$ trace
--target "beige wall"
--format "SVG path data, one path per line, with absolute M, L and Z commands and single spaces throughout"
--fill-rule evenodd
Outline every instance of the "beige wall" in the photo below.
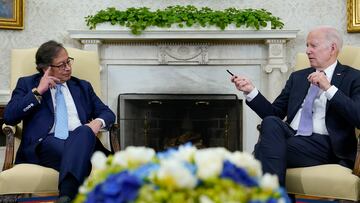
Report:
M 46 41 L 52 39 L 62 42 L 67 46 L 71 46 L 80 47 L 79 43 L 69 38 L 66 30 L 75 29 L 87 29 L 85 24 L 84 17 L 106 7 L 113 6 L 122 9 L 133 6 L 137 7 L 144 6 L 155 9 L 178 4 L 184 5 L 184 3 L 199 6 L 207 6 L 216 9 L 222 9 L 233 6 L 240 8 L 264 8 L 281 18 L 285 24 L 285 29 L 296 29 L 300 30 L 297 39 L 288 43 L 288 60 L 291 65 L 294 58 L 294 54 L 305 49 L 304 41 L 307 33 L 312 27 L 324 24 L 334 26 L 338 28 L 344 36 L 344 44 L 360 45 L 360 34 L 348 34 L 346 31 L 346 0 L 244 0 L 144 0 L 71 0 L 25 0 L 25 29 L 21 31 L 4 30 L 0 30 L 0 95 L 8 93 L 9 85 L 10 49 L 15 48 L 25 48 L 37 46 Z

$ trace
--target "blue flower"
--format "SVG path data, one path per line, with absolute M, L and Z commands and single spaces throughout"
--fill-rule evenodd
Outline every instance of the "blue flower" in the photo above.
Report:
M 174 148 L 170 148 L 165 151 L 161 152 L 159 152 L 157 153 L 157 157 L 160 159 L 165 159 L 169 158 L 178 151 Z
M 107 202 L 111 202 L 124 203 L 135 200 L 137 196 L 138 191 L 142 184 L 141 180 L 127 171 L 123 171 L 117 174 L 111 175 L 107 178 L 103 184 L 98 184 L 95 188 L 88 196 L 86 203 Z
M 196 165 L 186 162 L 183 162 L 183 163 L 185 167 L 186 168 L 193 174 L 195 175 L 197 170 L 197 169 Z
M 124 151 L 117 152 L 114 156 L 107 157 L 105 168 L 101 167 L 96 168 L 92 174 L 84 183 L 80 188 L 78 197 L 74 201 L 77 203 L 121 203 L 144 202 L 172 202 L 176 203 L 189 202 L 200 202 L 204 201 L 215 202 L 219 201 L 224 202 L 275 203 L 291 203 L 284 188 L 279 186 L 277 177 L 269 174 L 261 175 L 261 165 L 252 155 L 245 152 L 231 152 L 223 148 L 219 148 L 197 149 L 190 144 L 186 144 L 166 151 L 155 154 L 155 150 L 144 147 L 129 147 Z
M 151 172 L 156 171 L 160 168 L 159 164 L 151 163 L 148 164 L 144 164 L 146 165 L 141 166 L 134 171 L 133 170 L 132 174 L 137 177 L 141 180 L 143 180 L 147 178 L 148 178 L 151 173 Z
M 237 183 L 250 187 L 258 186 L 258 184 L 255 179 L 248 175 L 248 174 L 245 169 L 237 167 L 229 161 L 225 160 L 223 164 L 223 168 L 222 172 L 220 176 L 223 178 L 228 178 L 232 180 Z

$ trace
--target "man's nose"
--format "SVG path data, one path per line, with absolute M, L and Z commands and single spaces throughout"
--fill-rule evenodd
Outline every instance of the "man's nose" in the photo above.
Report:
M 306 48 L 306 54 L 310 55 L 309 54 L 311 53 L 311 49 L 310 48 Z
M 64 70 L 70 70 L 71 68 L 71 66 L 67 63 L 63 64 L 65 65 L 64 68 Z

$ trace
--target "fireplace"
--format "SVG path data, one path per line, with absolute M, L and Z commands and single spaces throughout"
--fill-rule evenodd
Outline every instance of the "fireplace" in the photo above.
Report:
M 92 50 L 98 52 L 102 69 L 101 73 L 102 91 L 102 99 L 115 113 L 118 108 L 118 94 L 174 94 L 178 95 L 201 94 L 207 95 L 236 94 L 242 109 L 238 111 L 239 115 L 239 134 L 237 144 L 228 148 L 235 149 L 242 149 L 251 153 L 258 137 L 257 125 L 262 121 L 245 103 L 245 99 L 242 93 L 238 91 L 230 81 L 230 77 L 225 69 L 229 69 L 235 74 L 241 74 L 249 76 L 255 86 L 269 99 L 273 100 L 281 90 L 288 67 L 286 51 L 286 45 L 288 41 L 296 37 L 297 30 L 226 30 L 222 31 L 206 30 L 175 30 L 171 31 L 155 30 L 146 30 L 140 35 L 131 35 L 127 31 L 115 30 L 70 30 L 69 34 L 72 39 L 77 39 L 82 43 L 85 50 Z M 122 147 L 132 144 L 140 145 L 146 141 L 149 145 L 156 146 L 163 141 L 144 136 L 133 140 L 124 136 L 125 131 L 121 130 Z M 167 134 L 180 134 L 180 129 L 175 129 L 173 133 L 170 129 Z M 146 113 L 137 119 L 144 121 Z M 116 122 L 130 122 L 130 120 L 123 120 Z M 150 119 L 151 114 L 145 118 Z M 139 127 L 139 129 L 148 129 Z
M 199 148 L 214 147 L 224 147 L 230 150 L 242 150 L 242 133 L 241 102 L 235 94 L 140 94 L 120 94 L 118 98 L 118 123 L 120 127 L 120 140 L 121 148 L 128 146 L 144 146 L 151 147 L 159 151 L 190 142 Z

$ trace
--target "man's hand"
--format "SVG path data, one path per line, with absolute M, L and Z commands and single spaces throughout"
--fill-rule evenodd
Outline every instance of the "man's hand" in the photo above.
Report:
M 60 83 L 60 80 L 57 78 L 49 74 L 50 72 L 51 67 L 48 67 L 44 73 L 37 88 L 37 90 L 41 95 L 45 92 L 50 88 L 52 88 L 56 86 L 56 83 Z
M 102 126 L 102 122 L 99 120 L 95 119 L 86 124 L 88 126 L 91 128 L 95 135 L 97 135 L 97 134 L 100 130 Z
M 239 75 L 241 76 L 232 76 L 231 78 L 231 82 L 233 82 L 238 90 L 242 91 L 244 94 L 248 94 L 255 88 L 251 81 L 247 78 L 247 77 Z
M 323 90 L 324 91 L 328 90 L 331 86 L 331 85 L 326 76 L 324 72 L 321 72 L 317 71 L 310 74 L 307 79 L 311 84 L 319 86 L 319 88 Z

